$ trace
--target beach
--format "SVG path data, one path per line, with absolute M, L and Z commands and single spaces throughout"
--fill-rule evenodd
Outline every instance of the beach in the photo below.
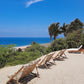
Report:
M 28 47 L 31 47 L 31 45 L 25 45 L 27 46 L 22 46 L 16 47 L 14 48 L 18 49 L 21 48 L 19 49 L 24 49 Z M 47 47 L 51 44 L 49 43 L 45 43 L 43 44 L 39 44 L 42 46 Z
M 39 72 L 40 78 L 38 78 L 36 77 L 25 83 L 21 83 L 24 84 L 84 84 L 84 65 L 83 67 L 84 61 L 84 55 L 83 53 L 77 54 L 79 53 L 69 53 L 66 51 L 65 53 L 67 57 L 68 58 L 63 60 L 65 61 L 55 61 L 56 65 L 53 65 L 49 68 L 51 69 L 43 69 L 39 68 L 38 70 Z M 19 70 L 22 65 L 16 65 L 18 66 L 13 66 L 5 67 L 1 69 L 0 70 L 0 84 L 6 84 L 6 83 L 8 80 L 9 79 L 8 76 L 15 73 L 15 72 Z M 35 73 L 36 73 L 36 70 L 32 71 Z M 24 82 L 28 79 L 27 77 L 26 80 Z

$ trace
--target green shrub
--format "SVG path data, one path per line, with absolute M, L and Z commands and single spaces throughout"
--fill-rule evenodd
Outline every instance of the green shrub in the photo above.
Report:
M 16 51 L 21 52 L 22 52 L 22 49 L 20 48 Z
M 4 67 L 6 65 L 7 61 L 14 52 L 15 52 L 13 48 L 11 47 L 15 45 L 10 45 L 6 46 L 4 45 L 0 45 L 0 68 Z
M 31 44 L 31 45 L 36 44 L 37 44 L 37 43 L 33 41 Z
M 73 32 L 68 34 L 66 37 L 66 41 L 68 45 L 68 48 L 75 48 L 81 46 L 79 45 L 84 45 L 84 37 L 83 30 L 81 28 L 80 30 L 74 31 Z
M 40 44 L 35 43 L 34 45 L 33 43 L 31 47 L 25 49 L 26 52 L 33 52 L 40 51 L 40 53 L 44 54 L 45 50 L 44 52 L 45 48 L 44 47 L 39 45 Z
M 6 66 L 11 65 L 24 64 L 36 59 L 41 56 L 42 56 L 43 53 L 44 55 L 44 47 L 43 47 L 38 44 L 32 44 L 32 46 L 31 47 L 26 49 L 26 51 L 22 52 L 21 53 L 21 49 L 18 49 L 18 51 L 15 51 L 13 47 L 10 45 L 6 46 L 2 45 L 0 47 L 0 68 Z
M 50 45 L 46 50 L 46 53 L 48 53 L 52 51 L 55 51 L 67 48 L 68 47 L 66 43 L 65 39 L 61 38 L 59 39 L 58 39 L 51 43 L 51 47 Z
M 36 59 L 41 56 L 40 52 L 16 52 L 16 55 L 15 56 L 11 56 L 7 61 L 7 64 L 5 65 L 11 65 L 24 64 Z
M 51 53 L 49 52 L 52 52 L 52 47 L 50 45 L 47 49 L 46 47 L 45 54 Z

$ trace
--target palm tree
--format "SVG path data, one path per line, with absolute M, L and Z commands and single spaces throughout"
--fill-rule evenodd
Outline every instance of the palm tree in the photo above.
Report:
M 54 41 L 58 35 L 59 34 L 61 33 L 59 27 L 59 21 L 58 23 L 54 23 L 49 26 L 48 29 L 50 37 L 50 41 L 52 37 L 53 35 L 54 37 Z
M 61 31 L 62 34 L 63 32 L 65 37 L 67 34 L 67 29 L 69 25 L 66 25 L 64 22 L 63 26 L 60 27 Z
M 49 33 L 50 37 L 50 41 L 51 41 L 53 34 L 53 28 L 52 27 L 54 26 L 50 25 L 48 28 Z

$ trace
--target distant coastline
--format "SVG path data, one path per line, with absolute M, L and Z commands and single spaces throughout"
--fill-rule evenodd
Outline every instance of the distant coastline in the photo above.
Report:
M 24 46 L 20 46 L 16 47 L 13 48 L 20 49 L 18 48 L 23 49 L 24 49 L 31 46 L 32 45 L 28 45 Z M 42 46 L 47 47 L 51 44 L 49 43 L 45 43 L 43 44 L 39 44 Z

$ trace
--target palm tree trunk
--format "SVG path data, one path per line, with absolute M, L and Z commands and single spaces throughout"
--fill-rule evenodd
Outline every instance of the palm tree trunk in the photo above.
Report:
M 54 40 L 56 40 L 56 36 L 54 36 Z
M 50 43 L 52 39 L 52 36 L 50 36 Z

